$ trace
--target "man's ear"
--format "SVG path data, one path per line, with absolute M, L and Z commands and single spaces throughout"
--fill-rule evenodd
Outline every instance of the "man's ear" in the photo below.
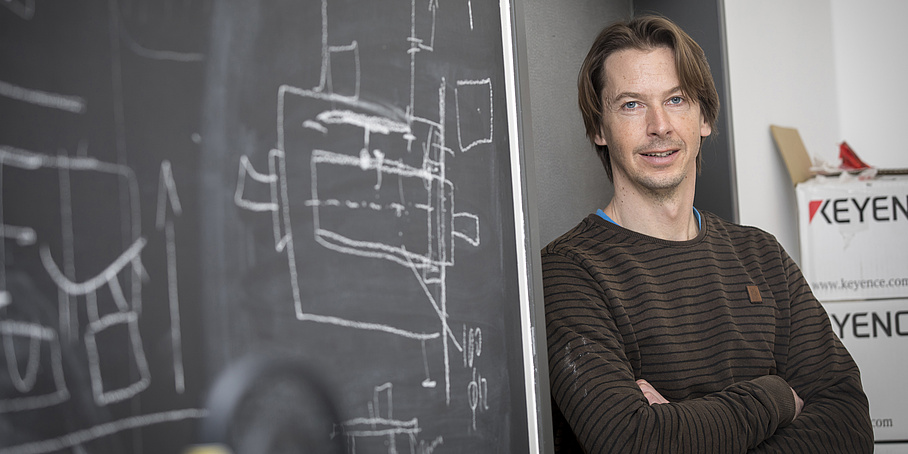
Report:
M 599 146 L 606 146 L 608 145 L 606 140 L 603 135 L 601 129 L 599 133 L 595 135 L 594 139 L 594 143 Z
M 712 131 L 712 128 L 708 121 L 706 120 L 704 115 L 701 113 L 700 117 L 701 121 L 700 132 L 700 136 L 704 138 L 710 136 Z

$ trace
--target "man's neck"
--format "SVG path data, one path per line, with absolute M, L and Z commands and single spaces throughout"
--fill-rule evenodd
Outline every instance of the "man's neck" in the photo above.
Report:
M 627 229 L 650 236 L 671 241 L 685 241 L 696 237 L 699 229 L 697 220 L 693 210 L 693 190 L 684 191 L 679 189 L 672 194 L 665 196 L 646 195 L 633 191 L 622 191 L 616 184 L 616 193 L 604 211 L 611 218 L 618 224 Z

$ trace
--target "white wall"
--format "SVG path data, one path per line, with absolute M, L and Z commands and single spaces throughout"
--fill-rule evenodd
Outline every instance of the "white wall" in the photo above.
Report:
M 776 235 L 786 250 L 797 260 L 799 256 L 795 194 L 785 166 L 774 144 L 769 128 L 771 124 L 797 128 L 809 152 L 831 156 L 836 152 L 840 136 L 833 46 L 832 11 L 830 0 L 764 0 L 759 2 L 725 0 L 725 14 L 732 121 L 738 188 L 740 223 L 748 225 L 755 225 Z
M 908 147 L 903 138 L 908 127 L 908 106 L 905 81 L 908 74 L 908 40 L 904 35 L 905 19 L 908 14 L 908 3 L 903 0 L 831 0 L 834 36 L 835 65 L 838 87 L 837 93 L 842 141 L 847 141 L 863 160 L 871 165 L 886 168 L 908 168 Z
M 828 161 L 838 159 L 838 145 L 846 140 L 867 163 L 880 167 L 908 167 L 908 147 L 902 139 L 903 131 L 908 128 L 903 80 L 908 72 L 908 44 L 901 34 L 903 18 L 908 14 L 908 3 L 901 0 L 766 0 L 762 1 L 724 0 L 734 142 L 741 223 L 758 226 L 774 234 L 793 257 L 799 260 L 795 196 L 785 166 L 774 145 L 769 129 L 771 124 L 798 128 L 809 153 Z

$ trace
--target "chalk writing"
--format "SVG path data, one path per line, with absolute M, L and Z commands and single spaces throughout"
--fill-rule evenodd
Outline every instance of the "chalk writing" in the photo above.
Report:
M 367 404 L 369 416 L 349 419 L 334 427 L 332 437 L 342 436 L 346 437 L 346 444 L 349 454 L 356 454 L 356 445 L 365 446 L 365 452 L 374 452 L 375 446 L 380 446 L 374 443 L 370 446 L 371 439 L 379 439 L 386 448 L 388 454 L 398 454 L 398 438 L 402 436 L 409 448 L 404 451 L 414 452 L 419 444 L 417 436 L 421 430 L 417 418 L 402 420 L 394 418 L 393 397 L 393 386 L 390 382 L 374 387 L 373 394 L 373 400 Z

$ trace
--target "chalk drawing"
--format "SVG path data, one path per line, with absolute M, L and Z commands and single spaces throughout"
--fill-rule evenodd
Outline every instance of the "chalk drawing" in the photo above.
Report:
M 50 145 L 38 152 L 0 143 L 0 263 L 6 265 L 16 253 L 39 265 L 33 271 L 38 284 L 50 283 L 49 295 L 56 291 L 56 313 L 40 320 L 17 320 L 40 311 L 16 309 L 40 302 L 21 297 L 22 279 L 8 279 L 6 266 L 0 266 L 0 381 L 6 384 L 0 396 L 0 417 L 19 418 L 11 413 L 43 411 L 69 415 L 67 405 L 103 407 L 126 401 L 125 405 L 94 413 L 120 416 L 128 408 L 132 416 L 86 428 L 87 421 L 66 420 L 66 424 L 47 427 L 58 432 L 44 439 L 13 446 L 0 442 L 1 454 L 69 452 L 88 453 L 87 442 L 137 428 L 206 416 L 204 410 L 188 408 L 141 415 L 140 401 L 131 400 L 151 387 L 152 375 L 169 377 L 170 361 L 151 365 L 142 341 L 147 322 L 143 323 L 142 288 L 152 280 L 142 263 L 149 244 L 160 245 L 167 269 L 155 270 L 155 286 L 166 285 L 166 297 L 152 303 L 169 310 L 170 330 L 161 334 L 172 350 L 173 393 L 184 394 L 188 385 L 183 363 L 183 338 L 180 315 L 177 231 L 182 209 L 170 161 L 161 162 L 155 228 L 148 233 L 164 241 L 153 243 L 142 231 L 139 180 L 127 161 L 127 111 L 124 105 L 124 65 L 137 57 L 167 64 L 204 62 L 205 54 L 159 47 L 139 40 L 152 34 L 131 33 L 120 9 L 135 4 L 129 0 L 102 1 L 102 34 L 107 36 L 100 49 L 110 82 L 108 88 L 98 87 L 113 124 L 113 163 L 90 157 L 86 138 L 80 141 L 73 156 L 71 145 Z M 52 119 L 73 120 L 76 127 L 108 122 L 107 116 L 93 120 L 87 117 L 92 99 L 23 79 L 0 80 L 0 99 L 27 113 L 46 111 Z M 0 0 L 0 15 L 11 13 L 38 25 L 34 0 Z M 18 217 L 10 201 L 21 202 L 37 191 L 42 196 L 27 215 Z M 93 209 L 110 211 L 112 217 L 102 216 L 90 221 L 79 209 L 89 196 Z M 92 193 L 80 185 L 93 180 L 110 181 L 112 190 Z M 146 4 L 185 8 L 202 3 L 198 1 L 168 0 Z M 198 27 L 204 17 L 194 17 L 179 24 L 186 27 Z M 36 211 L 57 225 L 38 224 Z M 43 122 L 33 124 L 55 132 L 58 125 Z M 147 23 L 160 37 L 159 18 Z M 204 7 L 193 12 L 209 16 L 207 1 Z M 109 218 L 112 225 L 105 229 L 96 225 Z M 199 144 L 201 136 L 196 132 L 190 139 Z M 85 391 L 78 391 L 75 385 L 84 383 Z M 22 415 L 29 420 L 42 413 Z M 113 98 L 108 102 L 103 99 L 107 91 Z M 85 393 L 86 400 L 72 398 Z M 179 10 L 173 19 L 182 21 Z M 47 137 L 67 136 L 55 133 Z
M 354 41 L 347 45 L 328 46 L 328 68 L 326 72 L 328 84 L 328 86 L 323 88 L 337 95 L 347 97 L 351 99 L 359 99 L 360 63 L 358 42 Z M 331 63 L 335 62 L 334 66 L 338 68 L 340 61 L 346 59 L 351 59 L 354 66 L 353 83 L 346 86 L 337 83 L 336 77 L 331 72 Z
M 423 356 L 424 370 L 426 378 L 422 383 L 423 388 L 436 388 L 437 382 L 431 378 L 431 375 L 428 364 L 429 363 L 426 350 L 426 343 L 424 339 L 421 343 L 422 354 Z
M 138 325 L 138 315 L 133 312 L 120 312 L 107 315 L 89 325 L 84 339 L 89 360 L 89 369 L 92 380 L 92 387 L 96 403 L 101 406 L 125 400 L 147 388 L 150 382 L 150 373 L 139 334 Z M 106 331 L 115 329 L 122 325 L 128 330 L 128 346 L 132 351 L 130 357 L 135 363 L 139 375 L 134 382 L 122 387 L 109 389 L 105 385 L 101 369 L 102 359 L 98 348 L 97 337 Z
M 7 226 L 4 218 L 0 217 L 4 232 L 18 232 L 17 241 L 24 246 L 38 243 L 38 253 L 48 275 L 57 285 L 60 296 L 60 335 L 69 342 L 75 339 L 78 332 L 77 321 L 70 306 L 75 303 L 74 296 L 85 296 L 90 307 L 93 300 L 93 293 L 108 286 L 120 310 L 139 310 L 141 306 L 141 291 L 134 288 L 128 304 L 116 278 L 121 271 L 136 278 L 131 280 L 135 284 L 141 284 L 140 274 L 144 271 L 139 254 L 147 241 L 136 233 L 128 247 L 104 269 L 92 277 L 80 282 L 74 282 L 75 273 L 73 252 L 74 248 L 72 231 L 71 186 L 70 177 L 72 172 L 86 172 L 116 178 L 127 191 L 126 197 L 129 201 L 126 216 L 135 223 L 139 223 L 138 189 L 136 177 L 131 169 L 125 166 L 103 162 L 90 157 L 69 157 L 64 154 L 53 156 L 0 144 L 0 175 L 5 167 L 31 171 L 46 169 L 56 170 L 60 184 L 61 237 L 63 260 L 62 270 L 55 261 L 46 243 L 40 243 L 31 226 Z M 2 216 L 2 202 L 0 202 L 0 216 Z M 128 228 L 129 232 L 136 232 L 134 228 Z M 90 314 L 94 308 L 89 307 Z
M 471 376 L 462 395 L 473 412 L 471 430 L 476 430 L 476 413 L 488 408 L 488 381 L 471 361 L 482 352 L 479 329 L 470 330 L 469 339 L 455 335 L 448 323 L 447 270 L 455 265 L 455 243 L 475 247 L 481 246 L 479 215 L 455 210 L 456 183 L 448 178 L 446 158 L 456 156 L 445 140 L 450 121 L 456 124 L 460 152 L 475 150 L 481 145 L 491 143 L 493 133 L 492 78 L 458 80 L 454 83 L 455 118 L 445 118 L 449 87 L 444 77 L 437 84 L 437 111 L 428 115 L 416 115 L 416 62 L 420 53 L 434 51 L 437 0 L 411 1 L 411 24 L 405 39 L 408 45 L 410 93 L 408 106 L 402 109 L 365 100 L 360 90 L 363 74 L 358 41 L 333 46 L 328 28 L 328 0 L 322 0 L 321 67 L 318 85 L 310 89 L 284 84 L 277 91 L 277 146 L 268 152 L 267 171 L 261 163 L 256 167 L 247 155 L 240 156 L 233 203 L 241 210 L 271 214 L 275 252 L 286 254 L 293 305 L 298 320 L 346 328 L 379 332 L 419 341 L 425 371 L 424 389 L 443 385 L 446 405 L 451 403 L 451 372 L 452 348 L 471 360 L 463 366 Z M 312 313 L 302 299 L 293 222 L 301 218 L 291 214 L 302 206 L 310 209 L 314 241 L 325 249 L 366 260 L 382 260 L 409 269 L 431 312 L 437 317 L 437 325 L 424 333 L 388 324 L 347 318 L 334 314 Z M 417 422 L 376 417 L 349 421 L 341 429 L 353 446 L 359 437 L 406 434 L 415 443 Z M 311 192 L 308 198 L 297 202 L 298 193 L 290 194 L 287 172 L 288 146 L 296 150 L 301 146 L 308 152 Z M 411 232 L 380 232 L 371 237 L 343 222 L 355 213 L 373 215 L 385 222 L 414 222 L 425 226 L 419 238 Z M 350 149 L 319 148 L 297 143 L 288 144 L 287 128 L 301 128 L 323 137 L 355 137 L 358 129 L 362 142 Z M 361 191 L 361 195 L 335 194 L 323 181 L 341 175 Z M 377 136 L 397 137 L 406 145 L 399 149 L 380 149 L 375 146 Z M 444 375 L 433 379 L 429 365 L 439 348 Z M 267 186 L 270 200 L 252 199 L 251 185 Z M 301 104 L 315 112 L 299 120 L 295 108 Z M 398 191 L 382 191 L 387 180 L 396 183 Z M 348 72 L 341 74 L 336 71 L 341 60 Z M 393 439 L 388 439 L 389 452 L 396 452 Z M 427 453 L 440 443 L 422 445 Z M 414 162 L 412 152 L 421 153 L 421 162 Z M 413 150 L 413 143 L 421 144 L 421 150 Z M 411 444 L 412 453 L 418 444 Z
M 174 217 L 182 215 L 182 209 L 172 172 L 171 163 L 165 159 L 161 164 L 156 222 L 157 231 L 164 230 L 165 236 L 165 248 L 167 268 L 167 280 L 169 307 L 171 327 L 171 344 L 173 357 L 174 377 L 175 390 L 181 394 L 185 392 L 185 382 L 183 362 L 179 296 L 175 230 L 172 217 L 167 215 L 167 207 L 170 206 Z
M 204 418 L 209 413 L 205 409 L 181 409 L 130 417 L 98 425 L 85 429 L 66 434 L 56 438 L 23 444 L 0 449 L 0 454 L 42 454 L 56 452 L 66 449 L 77 448 L 79 445 L 124 431 L 170 422 Z
M 428 0 L 428 2 L 422 1 L 423 5 L 418 5 L 416 1 L 411 1 L 411 35 L 406 40 L 411 43 L 411 48 L 407 51 L 412 55 L 420 51 L 434 51 L 434 45 L 436 25 L 436 13 L 439 7 L 438 0 Z M 421 10 L 430 12 L 428 17 L 418 14 Z M 416 36 L 428 36 L 428 40 Z M 423 6 L 425 9 L 419 7 Z
M 472 1 L 468 0 L 467 4 L 468 6 L 468 13 L 469 17 L 470 29 L 473 30 L 474 28 L 473 18 L 472 5 Z
M 197 52 L 187 52 L 158 49 L 152 49 L 141 44 L 134 39 L 125 27 L 120 27 L 120 37 L 127 46 L 130 51 L 139 56 L 149 59 L 155 60 L 188 63 L 203 62 L 205 59 L 205 55 Z
M 63 270 L 64 276 L 69 280 L 74 280 L 76 275 L 74 251 L 75 240 L 73 228 L 72 195 L 72 185 L 70 181 L 70 173 L 67 166 L 59 166 L 58 171 L 60 194 L 61 230 Z M 67 294 L 63 289 L 58 289 L 58 307 L 61 313 L 60 320 L 69 322 L 64 325 L 68 328 L 75 327 L 72 310 L 77 303 L 76 296 Z M 66 332 L 66 340 L 74 340 L 77 334 L 75 330 Z M 87 146 L 84 141 L 80 145 L 80 150 L 84 150 Z
M 6 373 L 17 394 L 0 397 L 0 414 L 50 408 L 68 401 L 70 396 L 63 370 L 61 342 L 78 343 L 80 336 L 87 361 L 86 368 L 95 405 L 100 407 L 130 399 L 147 389 L 151 383 L 151 372 L 140 333 L 141 291 L 126 293 L 120 284 L 124 276 L 132 276 L 131 282 L 139 285 L 148 278 L 140 257 L 149 241 L 132 226 L 139 223 L 139 198 L 137 177 L 128 166 L 101 161 L 87 156 L 87 144 L 80 142 L 78 156 L 48 155 L 0 144 L 0 184 L 6 169 L 35 173 L 36 185 L 55 175 L 59 184 L 60 235 L 59 262 L 46 239 L 39 237 L 33 226 L 8 224 L 3 216 L 3 197 L 0 197 L 0 236 L 15 240 L 16 246 L 35 250 L 47 276 L 55 285 L 60 295 L 59 325 L 56 329 L 25 321 L 0 320 L 0 340 L 3 344 L 0 373 Z M 73 195 L 77 193 L 75 173 L 99 178 L 116 178 L 126 190 L 125 231 L 136 233 L 124 249 L 93 274 L 77 280 L 76 244 L 79 239 L 74 236 Z M 161 162 L 156 227 L 164 233 L 167 264 L 168 305 L 171 319 L 170 335 L 173 352 L 174 386 L 177 393 L 185 392 L 176 264 L 176 242 L 173 218 L 180 215 L 182 210 L 170 161 Z M 46 453 L 70 448 L 77 452 L 85 452 L 79 444 L 132 428 L 202 416 L 202 410 L 184 409 L 148 415 L 135 416 L 44 440 L 0 449 L 0 453 Z M 115 311 L 104 314 L 98 304 L 98 294 L 101 290 L 110 293 Z M 128 352 L 127 361 L 107 356 L 104 346 L 119 345 Z M 127 380 L 106 376 L 110 371 L 125 367 L 131 371 Z M 83 328 L 76 315 L 75 304 L 84 304 L 87 319 Z M 8 295 L 4 267 L 0 267 L 0 290 Z M 53 387 L 47 386 L 47 379 L 39 389 L 37 376 L 52 376 Z M 15 188 L 5 198 L 28 192 L 28 188 Z M 10 295 L 5 305 L 17 304 Z
M 74 282 L 67 278 L 56 264 L 48 247 L 42 244 L 39 248 L 40 259 L 48 274 L 58 287 L 69 295 L 82 296 L 96 291 L 103 286 L 110 285 L 115 280 L 116 276 L 132 262 L 139 260 L 139 255 L 146 242 L 145 238 L 139 238 L 125 251 L 112 262 L 102 271 L 96 275 L 82 282 Z
M 75 272 L 74 265 L 71 257 L 67 259 L 63 270 L 58 266 L 47 244 L 39 242 L 38 253 L 47 274 L 61 292 L 61 306 L 68 306 L 77 295 L 85 297 L 90 322 L 85 341 L 89 362 L 89 370 L 96 401 L 100 406 L 129 398 L 147 387 L 147 368 L 136 321 L 138 302 L 133 298 L 131 304 L 123 293 L 117 275 L 130 270 L 135 273 L 142 268 L 140 254 L 146 243 L 145 238 L 139 237 L 124 251 L 98 273 L 80 282 L 76 282 L 71 279 Z M 71 223 L 71 189 L 69 180 L 70 170 L 89 171 L 112 175 L 127 180 L 126 186 L 132 189 L 130 196 L 133 204 L 139 205 L 135 177 L 130 168 L 109 164 L 91 158 L 69 157 L 65 155 L 49 156 L 4 146 L 0 148 L 0 163 L 28 170 L 38 170 L 44 168 L 57 169 L 61 184 L 61 218 L 64 224 Z M 109 390 L 105 388 L 97 346 L 93 337 L 102 330 L 119 323 L 128 323 L 127 339 L 134 351 L 130 357 L 140 374 L 140 378 L 134 383 L 124 388 Z M 96 305 L 96 292 L 102 288 L 108 289 L 120 312 L 105 317 L 101 316 Z M 70 225 L 64 225 L 62 233 L 64 256 L 69 256 L 74 248 Z M 71 335 L 79 331 L 69 325 L 76 322 L 69 316 L 74 312 L 67 308 L 61 311 L 61 328 Z
M 33 228 L 8 225 L 4 225 L 0 227 L 0 237 L 7 239 L 14 239 L 19 246 L 26 246 L 33 245 L 36 240 L 36 234 Z
M 481 80 L 458 80 L 455 89 L 455 93 L 458 139 L 461 151 L 465 152 L 478 145 L 491 143 L 493 135 L 493 97 L 491 80 L 486 78 Z M 468 121 L 468 116 L 473 120 L 468 123 L 472 126 L 468 131 L 487 131 L 487 133 L 481 136 L 464 139 L 461 125 L 463 121 Z M 469 104 L 465 101 L 461 101 L 463 93 L 467 92 L 466 98 L 471 100 L 476 99 L 487 99 L 484 95 L 487 90 L 488 104 L 483 104 L 462 108 L 461 104 Z M 479 128 L 479 126 L 488 123 L 488 128 Z
M 237 186 L 234 195 L 234 201 L 237 206 L 245 210 L 261 212 L 265 211 L 276 212 L 278 208 L 277 203 L 271 202 L 257 202 L 245 199 L 245 188 L 247 176 L 255 182 L 270 184 L 276 183 L 277 179 L 273 173 L 263 174 L 256 171 L 249 161 L 248 157 L 244 155 L 240 157 L 238 180 Z
M 63 373 L 62 358 L 59 341 L 54 330 L 32 323 L 7 320 L 1 320 L 0 325 L 0 337 L 2 341 L 6 372 L 20 395 L 0 397 L 0 414 L 49 407 L 65 401 L 70 398 Z M 14 344 L 17 339 L 29 342 L 28 358 L 25 358 L 27 372 L 23 375 L 19 369 L 21 360 L 17 357 Z M 50 389 L 34 389 L 38 373 L 52 375 L 53 387 Z M 47 358 L 42 360 L 44 354 Z
M 112 99 L 111 106 L 113 111 L 116 164 L 128 168 L 127 151 L 123 72 L 121 45 L 123 29 L 120 15 L 119 0 L 108 0 L 108 43 L 110 51 L 111 91 Z M 125 239 L 136 238 L 140 235 L 141 223 L 129 221 L 139 221 L 138 215 L 130 218 L 123 217 L 120 224 L 121 238 Z M 127 213 L 131 209 L 135 210 L 139 209 L 136 199 L 132 198 L 126 182 L 120 181 L 119 204 L 120 212 Z M 127 275 L 126 278 L 131 288 L 132 298 L 135 303 L 135 310 L 141 311 L 141 281 L 133 275 Z
M 206 59 L 205 53 L 163 48 L 159 45 L 139 41 L 136 36 L 150 37 L 157 34 L 142 33 L 144 29 L 162 29 L 167 30 L 166 36 L 180 36 L 192 33 L 205 18 L 210 6 L 209 1 L 167 0 L 137 1 L 130 0 L 118 0 L 118 5 L 111 5 L 110 11 L 117 14 L 116 25 L 118 37 L 130 52 L 143 58 L 159 61 L 181 63 L 193 63 L 202 62 Z
M 87 109 L 85 100 L 79 96 L 58 94 L 36 89 L 22 87 L 5 81 L 0 81 L 0 96 L 35 105 L 42 107 L 55 109 L 69 112 L 79 114 L 85 113 Z
M 402 437 L 408 447 L 403 452 L 415 452 L 419 444 L 417 436 L 421 430 L 417 417 L 407 420 L 395 419 L 393 405 L 393 386 L 390 382 L 374 387 L 373 394 L 373 400 L 367 404 L 369 416 L 348 419 L 335 426 L 331 438 L 342 436 L 346 438 L 347 454 L 356 454 L 357 444 L 364 445 L 366 452 L 374 452 L 377 447 L 382 445 L 386 447 L 388 454 L 398 454 L 398 439 Z M 380 439 L 381 443 L 373 442 Z

